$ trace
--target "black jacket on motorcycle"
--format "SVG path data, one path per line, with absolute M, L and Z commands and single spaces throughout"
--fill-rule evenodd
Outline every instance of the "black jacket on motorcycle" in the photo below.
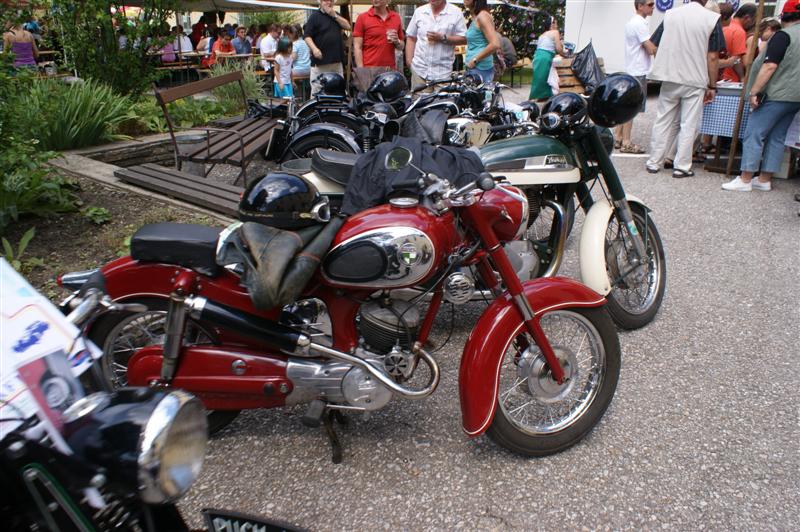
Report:
M 417 187 L 395 187 L 396 183 L 409 182 L 420 177 L 419 172 L 410 166 L 400 170 L 389 170 L 385 168 L 385 157 L 394 147 L 404 147 L 412 152 L 411 164 L 424 171 L 447 179 L 457 187 L 463 186 L 477 179 L 479 174 L 485 171 L 484 165 L 476 152 L 469 149 L 451 146 L 434 146 L 423 142 L 416 138 L 397 137 L 391 141 L 383 143 L 359 157 L 354 167 L 344 192 L 343 202 L 340 213 L 351 215 L 385 202 L 389 197 L 400 194 L 407 195 L 420 193 Z

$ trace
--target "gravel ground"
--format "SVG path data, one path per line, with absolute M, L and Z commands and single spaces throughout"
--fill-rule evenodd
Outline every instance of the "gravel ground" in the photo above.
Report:
M 303 427 L 297 410 L 248 411 L 210 443 L 203 474 L 181 506 L 196 524 L 201 507 L 221 507 L 280 518 L 314 530 L 494 530 L 631 529 L 796 530 L 800 519 L 800 370 L 797 362 L 800 289 L 799 204 L 791 199 L 800 189 L 798 181 L 777 180 L 773 192 L 731 193 L 719 189 L 725 177 L 696 168 L 697 177 L 676 181 L 668 173 L 646 174 L 643 157 L 614 157 L 628 192 L 642 198 L 651 209 L 666 248 L 668 269 L 666 298 L 657 319 L 642 330 L 620 333 L 624 362 L 616 396 L 602 421 L 582 443 L 558 455 L 542 459 L 527 459 L 510 454 L 483 437 L 470 441 L 461 430 L 457 388 L 458 355 L 483 306 L 477 303 L 458 308 L 452 340 L 438 355 L 443 375 L 439 391 L 422 403 L 397 400 L 367 420 L 351 415 L 349 425 L 338 430 L 344 446 L 344 463 L 332 465 L 328 441 L 321 430 Z M 637 118 L 633 140 L 647 147 L 656 100 L 652 100 L 647 116 Z M 563 272 L 575 276 L 577 238 L 571 239 Z M 449 315 L 442 311 L 434 339 L 440 342 L 448 335 Z M 573 235 L 579 235 L 583 215 L 579 215 Z

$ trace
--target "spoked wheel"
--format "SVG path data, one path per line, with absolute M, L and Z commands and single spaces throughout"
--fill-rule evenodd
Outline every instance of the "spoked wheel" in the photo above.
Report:
M 154 345 L 163 345 L 166 332 L 166 301 L 150 299 L 145 301 L 136 301 L 148 305 L 148 310 L 141 313 L 115 312 L 102 315 L 91 328 L 89 338 L 104 351 L 101 361 L 102 374 L 109 388 L 114 390 L 128 385 L 127 372 L 129 361 L 136 351 L 144 347 Z M 184 340 L 186 344 L 212 344 L 212 335 L 203 328 L 201 324 L 188 319 Z M 212 411 L 208 413 L 209 432 L 213 433 L 228 425 L 239 413 L 238 409 L 229 411 Z
M 281 162 L 294 159 L 310 158 L 316 149 L 322 149 L 350 153 L 356 153 L 348 143 L 336 137 L 333 137 L 323 133 L 309 135 L 295 143 L 290 144 L 286 155 Z
M 623 329 L 636 329 L 644 326 L 654 319 L 662 303 L 666 281 L 666 261 L 662 242 L 654 223 L 645 208 L 637 204 L 631 204 L 633 219 L 644 243 L 647 255 L 643 266 L 633 270 L 631 260 L 637 256 L 632 241 L 618 218 L 614 214 L 610 218 L 605 237 L 606 268 L 613 289 L 607 296 L 609 313 L 616 324 Z
M 568 378 L 561 386 L 553 379 L 542 352 L 526 333 L 522 321 L 510 337 L 500 368 L 497 407 L 493 421 L 486 434 L 498 444 L 514 452 L 531 456 L 543 456 L 556 453 L 568 448 L 582 439 L 602 417 L 613 397 L 619 377 L 621 357 L 616 329 L 608 315 L 602 308 L 573 308 L 554 311 L 542 316 L 540 323 Z

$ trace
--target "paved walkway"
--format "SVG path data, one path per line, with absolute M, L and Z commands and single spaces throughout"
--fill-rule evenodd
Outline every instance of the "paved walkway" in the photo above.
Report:
M 658 318 L 645 329 L 620 334 L 624 364 L 616 397 L 602 422 L 585 441 L 564 453 L 544 459 L 525 459 L 503 451 L 485 438 L 469 441 L 461 431 L 457 389 L 459 351 L 483 306 L 476 304 L 459 308 L 452 340 L 438 356 L 443 368 L 442 386 L 430 400 L 419 402 L 397 400 L 367 421 L 357 418 L 340 434 L 345 447 L 344 464 L 332 465 L 327 441 L 319 430 L 302 427 L 297 411 L 248 412 L 211 443 L 204 472 L 182 508 L 195 518 L 200 507 L 224 507 L 283 518 L 314 530 L 530 530 L 633 529 L 796 530 L 800 517 L 800 351 L 798 339 L 800 328 L 800 220 L 793 194 L 800 191 L 799 181 L 777 180 L 773 192 L 731 193 L 719 189 L 725 177 L 698 169 L 696 178 L 675 180 L 668 173 L 646 174 L 643 157 L 615 157 L 627 191 L 642 198 L 651 208 L 666 248 L 668 269 L 666 298 Z M 635 122 L 634 141 L 647 147 L 654 104 Z M 572 238 L 564 272 L 575 272 L 577 240 Z M 443 312 L 437 324 L 439 342 L 446 337 L 450 316 Z M 574 236 L 579 235 L 583 215 L 579 215 Z

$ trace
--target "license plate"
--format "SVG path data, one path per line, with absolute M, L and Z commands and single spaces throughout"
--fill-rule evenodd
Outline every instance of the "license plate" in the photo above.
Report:
M 205 518 L 206 524 L 209 531 L 214 532 L 277 532 L 281 531 L 292 532 L 304 530 L 290 524 L 275 520 L 270 520 L 230 511 L 213 509 L 205 509 L 201 511 Z

